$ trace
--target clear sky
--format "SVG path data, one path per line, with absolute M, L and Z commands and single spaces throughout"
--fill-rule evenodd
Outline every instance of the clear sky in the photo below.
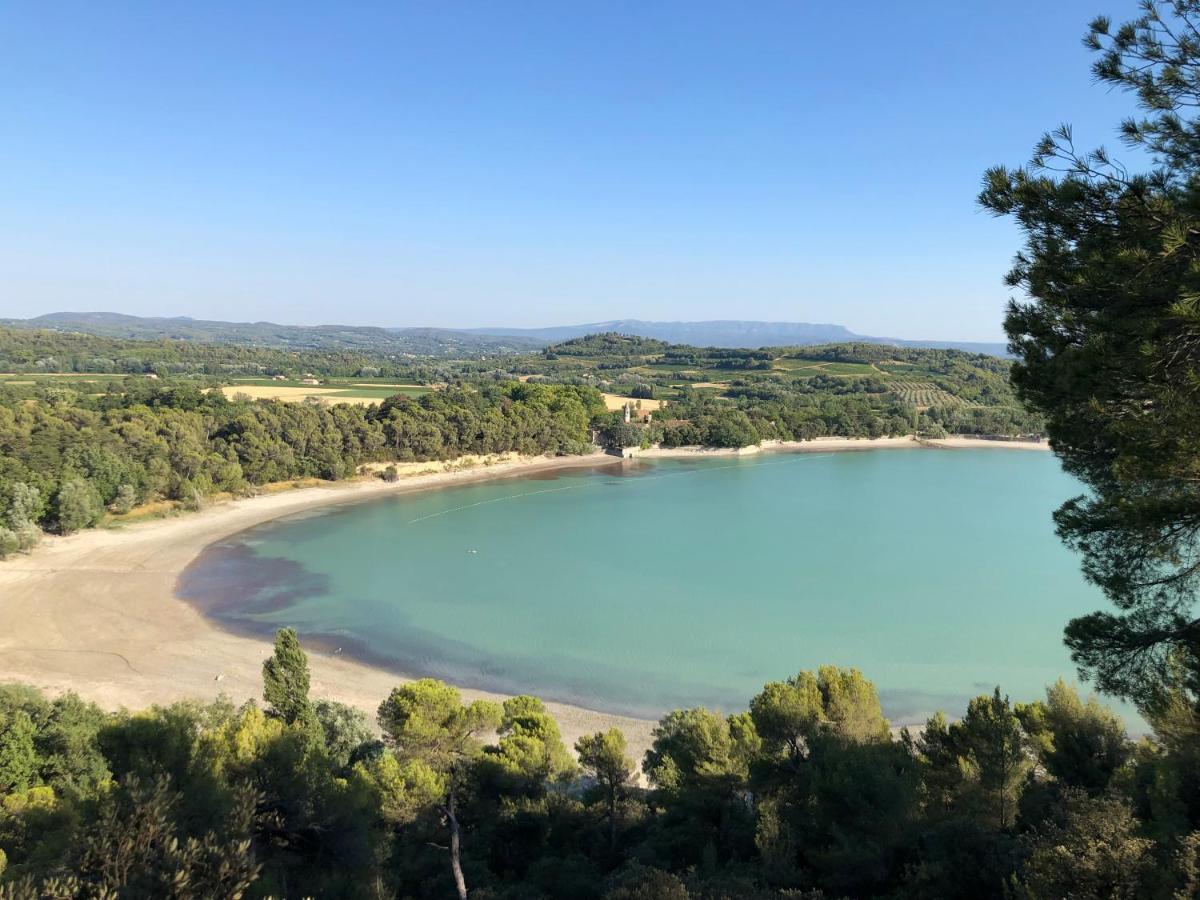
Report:
M 1135 0 L 961 0 L 861 3 L 616 0 L 533 2 L 63 2 L 11 0 L 0 5 L 0 316 L 30 316 L 60 309 L 298 323 L 537 326 L 612 319 L 752 319 L 835 322 L 864 333 L 913 338 L 997 340 L 1007 291 L 1001 280 L 1019 240 L 1014 227 L 975 209 L 974 198 L 987 165 L 1021 163 L 1043 130 L 1071 121 L 1081 144 L 1118 146 L 1112 129 L 1132 109 L 1130 98 L 1093 85 L 1081 37 L 1094 14 L 1130 18 Z

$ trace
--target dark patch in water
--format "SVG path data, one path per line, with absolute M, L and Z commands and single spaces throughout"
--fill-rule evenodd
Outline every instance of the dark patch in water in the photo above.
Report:
M 460 686 L 506 694 L 532 693 L 545 699 L 622 715 L 655 718 L 672 709 L 704 703 L 726 710 L 744 707 L 748 699 L 707 685 L 689 683 L 661 684 L 644 691 L 636 678 L 629 684 L 629 674 L 613 668 L 594 667 L 585 678 L 562 674 L 568 668 L 556 666 L 553 660 L 485 657 L 473 645 L 409 625 L 405 627 L 401 643 L 382 651 L 350 632 L 311 630 L 295 625 L 303 640 L 313 649 L 354 659 L 404 676 L 439 678 Z M 252 547 L 236 539 L 212 545 L 180 574 L 175 593 L 230 631 L 254 637 L 269 637 L 286 623 L 287 610 L 303 599 L 331 594 L 328 576 L 307 570 L 301 562 L 258 555 Z
M 600 461 L 577 469 L 552 469 L 536 470 L 525 473 L 517 473 L 512 476 L 513 480 L 542 481 L 554 481 L 574 477 L 585 477 L 592 474 L 611 474 L 618 470 L 622 467 L 622 461 L 614 457 L 604 461 Z
M 311 572 L 297 561 L 260 556 L 248 545 L 238 542 L 223 542 L 211 546 L 179 574 L 176 585 L 176 594 L 209 615 L 222 620 L 240 620 L 245 617 L 287 609 L 301 599 L 329 593 L 329 578 L 323 574 Z

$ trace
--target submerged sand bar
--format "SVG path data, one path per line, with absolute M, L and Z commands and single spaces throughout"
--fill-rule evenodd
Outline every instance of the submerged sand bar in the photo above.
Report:
M 111 529 L 91 530 L 67 537 L 47 537 L 32 554 L 0 562 L 0 680 L 30 683 L 51 693 L 73 690 L 107 708 L 141 708 L 187 698 L 211 699 L 223 694 L 238 702 L 261 695 L 261 663 L 270 650 L 269 642 L 224 631 L 174 594 L 177 575 L 213 542 L 266 521 L 321 506 L 575 466 L 629 465 L 604 454 L 583 457 L 478 459 L 473 466 L 432 463 L 404 467 L 407 476 L 392 485 L 373 478 L 219 503 L 198 512 Z M 358 706 L 370 714 L 404 675 L 330 654 L 311 652 L 312 694 Z M 653 722 L 549 702 L 569 745 L 581 734 L 611 727 L 624 729 L 633 752 L 639 756 L 648 745 Z M 922 446 L 909 437 L 876 441 L 827 439 L 765 449 L 823 451 Z M 926 446 L 1046 449 L 1042 443 L 930 441 Z M 715 452 L 683 449 L 646 453 L 663 456 Z M 466 698 L 497 697 L 482 691 L 463 690 Z

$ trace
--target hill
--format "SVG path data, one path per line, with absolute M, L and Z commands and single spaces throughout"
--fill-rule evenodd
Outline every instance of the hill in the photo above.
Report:
M 282 325 L 268 322 L 239 323 L 193 319 L 188 317 L 141 317 L 109 312 L 57 312 L 26 320 L 4 319 L 0 323 L 12 327 L 74 332 L 126 340 L 174 340 L 298 351 L 357 351 L 389 356 L 464 357 L 528 351 L 545 345 L 548 341 L 518 335 L 496 336 L 436 328 L 391 328 L 333 325 L 307 326 Z
M 934 349 L 953 349 L 1006 357 L 1006 346 L 1000 343 L 898 339 L 857 334 L 838 324 L 733 320 L 657 322 L 633 319 L 528 329 L 499 327 L 461 329 L 330 325 L 300 326 L 261 322 L 240 323 L 176 317 L 141 317 L 109 312 L 56 312 L 30 319 L 0 319 L 0 323 L 11 327 L 48 329 L 132 340 L 179 340 L 299 351 L 312 350 L 325 351 L 346 350 L 391 355 L 403 354 L 447 358 L 526 352 L 555 343 L 599 333 L 618 333 L 692 346 L 747 349 L 854 342 Z
M 795 346 L 857 342 L 932 349 L 953 349 L 996 356 L 1007 356 L 1007 348 L 1002 343 L 900 339 L 856 334 L 842 325 L 824 323 L 776 322 L 733 320 L 658 322 L 632 319 L 620 319 L 606 322 L 529 329 L 495 328 L 468 329 L 472 334 L 529 338 L 550 342 L 559 342 L 599 333 L 618 333 L 660 340 L 668 343 L 707 347 L 754 349 L 764 347 Z

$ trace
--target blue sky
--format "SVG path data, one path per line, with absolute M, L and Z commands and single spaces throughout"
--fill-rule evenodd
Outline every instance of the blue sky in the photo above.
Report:
M 837 322 L 860 332 L 916 338 L 996 340 L 1008 291 L 1001 280 L 1020 239 L 1013 226 L 977 210 L 973 201 L 986 166 L 1022 162 L 1043 130 L 1071 121 L 1080 144 L 1117 146 L 1113 126 L 1132 109 L 1129 97 L 1093 85 L 1080 38 L 1094 14 L 1130 18 L 1135 0 L 883 2 L 673 2 L 43 3 L 8 0 L 0 15 L 0 316 L 28 316 L 63 309 L 298 323 L 537 326 L 629 317 L 649 319 L 730 318 Z

